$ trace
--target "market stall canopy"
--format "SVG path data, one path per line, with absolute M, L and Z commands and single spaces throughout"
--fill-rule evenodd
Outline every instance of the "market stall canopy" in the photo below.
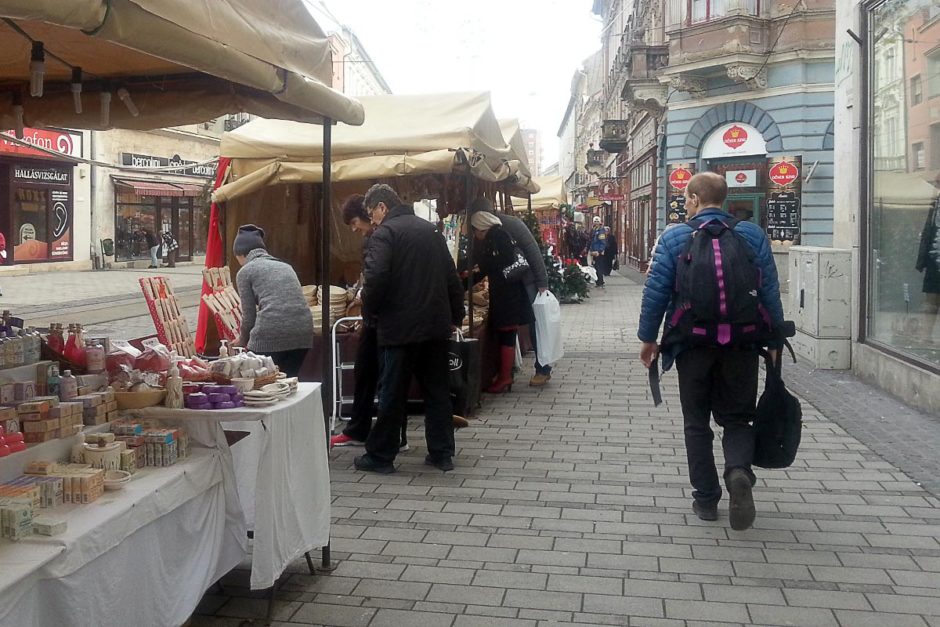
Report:
M 539 192 L 531 195 L 531 206 L 532 210 L 540 210 L 557 209 L 563 204 L 567 203 L 567 194 L 564 187 L 564 182 L 561 176 L 549 176 L 545 177 L 536 177 L 533 179 L 540 188 Z M 525 210 L 528 205 L 528 200 L 524 198 L 513 198 L 512 203 L 515 210 Z
M 475 177 L 488 182 L 508 182 L 520 190 L 538 191 L 505 141 L 492 109 L 488 92 L 442 94 L 369 96 L 361 98 L 367 120 L 359 127 L 337 126 L 332 133 L 332 178 L 336 182 L 430 174 L 448 174 L 464 166 Z M 233 182 L 219 188 L 212 197 L 217 202 L 227 201 L 267 186 L 285 183 L 318 182 L 322 180 L 322 137 L 318 129 L 306 124 L 277 120 L 258 119 L 222 136 L 221 155 L 233 158 Z
M 265 117 L 320 122 L 324 117 L 350 124 L 363 123 L 362 105 L 329 87 L 332 79 L 332 54 L 327 38 L 301 0 L 27 0 L 0 0 L 0 83 L 0 124 L 4 128 L 53 126 L 94 129 L 120 128 L 147 129 L 201 122 L 229 113 L 246 112 Z M 39 41 L 44 62 L 43 95 L 31 96 L 31 55 L 35 59 Z M 74 105 L 72 85 L 77 67 L 81 72 L 81 108 Z M 112 94 L 110 105 L 102 105 L 102 94 Z M 17 121 L 17 105 L 22 105 L 22 120 Z
M 527 153 L 523 136 L 522 137 L 520 122 L 516 119 L 501 119 L 499 122 L 503 136 L 507 145 L 509 146 L 515 159 L 525 166 L 526 173 L 531 173 Z

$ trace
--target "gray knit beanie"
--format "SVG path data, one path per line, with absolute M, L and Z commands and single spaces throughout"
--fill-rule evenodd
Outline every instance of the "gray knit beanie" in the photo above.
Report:
M 233 244 L 233 251 L 236 256 L 246 256 L 252 251 L 259 248 L 266 249 L 264 238 L 265 233 L 263 229 L 253 224 L 240 226 Z

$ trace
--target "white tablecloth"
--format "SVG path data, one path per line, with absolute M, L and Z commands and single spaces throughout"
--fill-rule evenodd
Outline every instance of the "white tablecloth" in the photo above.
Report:
M 169 468 L 143 470 L 121 491 L 109 492 L 93 504 L 58 507 L 51 515 L 68 517 L 68 532 L 54 537 L 35 536 L 17 543 L 0 541 L 0 625 L 180 625 L 188 618 L 208 587 L 244 559 L 245 545 L 234 542 L 227 517 L 222 455 L 216 450 L 194 449 L 191 457 Z
M 188 433 L 203 444 L 231 452 L 234 468 L 234 483 L 249 528 L 254 530 L 252 557 L 251 589 L 270 588 L 291 562 L 306 552 L 327 545 L 330 535 L 330 479 L 320 384 L 301 383 L 295 395 L 270 407 L 214 411 L 171 410 L 163 408 L 151 408 L 137 412 L 142 417 L 186 422 Z M 244 431 L 251 434 L 228 449 L 222 428 L 229 430 Z

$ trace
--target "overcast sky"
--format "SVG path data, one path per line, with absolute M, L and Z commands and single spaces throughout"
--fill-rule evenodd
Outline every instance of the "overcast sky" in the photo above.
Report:
M 591 12 L 592 0 L 472 0 L 468 3 L 449 0 L 306 0 L 323 29 L 329 30 L 327 11 L 355 32 L 392 89 L 396 94 L 478 90 L 491 91 L 496 116 L 520 118 L 524 127 L 535 127 L 541 131 L 543 143 L 543 167 L 557 161 L 557 131 L 569 99 L 571 78 L 584 59 L 599 48 L 600 21 Z

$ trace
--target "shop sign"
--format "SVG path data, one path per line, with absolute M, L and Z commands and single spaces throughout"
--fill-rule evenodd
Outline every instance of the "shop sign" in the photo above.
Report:
M 183 160 L 178 154 L 168 158 L 134 153 L 121 153 L 121 159 L 122 165 L 133 168 L 151 169 L 156 168 L 166 168 L 171 167 L 179 169 L 166 172 L 173 174 L 181 174 L 209 178 L 216 177 L 216 163 L 198 164 L 200 162 Z
M 757 186 L 757 171 L 753 170 L 729 170 L 725 172 L 726 182 L 729 188 L 745 188 Z
M 669 176 L 669 182 L 671 187 L 675 190 L 682 192 L 686 189 L 692 176 L 692 172 L 685 168 L 682 167 L 678 167 L 672 171 Z
M 24 128 L 22 141 L 28 144 L 69 157 L 82 158 L 82 134 L 45 129 Z M 52 158 L 52 156 L 43 151 L 34 149 L 15 142 L 6 137 L 15 138 L 15 132 L 11 130 L 0 133 L 0 153 L 35 157 Z
M 722 136 L 722 140 L 726 146 L 733 149 L 737 149 L 745 144 L 749 136 L 747 130 L 737 125 L 733 125 L 725 131 Z
M 769 167 L 768 174 L 769 181 L 767 207 L 767 233 L 770 240 L 777 242 L 800 242 L 801 222 L 802 181 L 799 174 L 802 167 L 802 158 L 797 156 L 772 157 L 768 163 Z
M 671 164 L 669 167 L 670 172 L 668 176 L 669 185 L 668 204 L 666 212 L 666 218 L 667 224 L 682 223 L 686 222 L 687 218 L 687 212 L 685 208 L 686 199 L 684 193 L 688 186 L 690 180 L 694 174 L 694 165 L 689 163 L 684 163 L 680 164 Z
M 70 171 L 63 169 L 23 166 L 18 165 L 13 167 L 13 178 L 18 181 L 49 184 L 54 185 L 70 185 Z
M 621 192 L 617 180 L 605 179 L 601 181 L 599 188 L 598 198 L 603 201 L 619 201 L 624 200 L 624 196 Z
M 771 182 L 780 187 L 788 187 L 798 179 L 799 175 L 799 170 L 795 164 L 790 162 L 781 162 L 773 166 L 770 170 L 768 175 Z
M 742 123 L 729 123 L 721 126 L 714 130 L 706 139 L 703 145 L 701 157 L 706 160 L 710 159 L 759 155 L 765 155 L 767 151 L 765 140 L 758 129 L 750 125 Z

